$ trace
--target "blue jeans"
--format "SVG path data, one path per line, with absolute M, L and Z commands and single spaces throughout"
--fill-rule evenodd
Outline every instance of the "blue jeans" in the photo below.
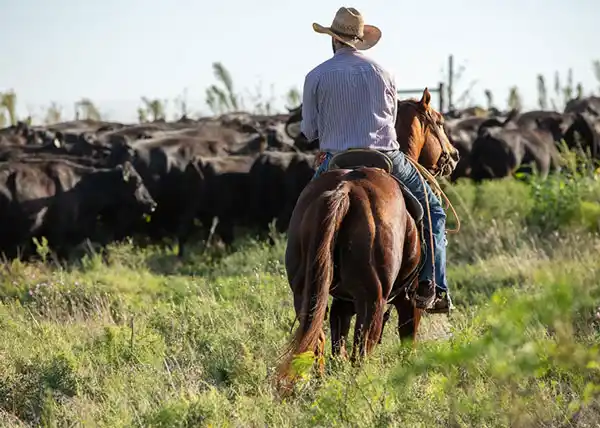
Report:
M 425 234 L 425 263 L 420 273 L 419 281 L 430 280 L 434 282 L 439 291 L 448 293 L 446 275 L 446 242 L 445 229 L 446 215 L 440 201 L 435 195 L 427 181 L 422 182 L 416 169 L 406 158 L 401 150 L 385 151 L 393 163 L 393 175 L 406 185 L 419 201 L 425 212 L 423 223 Z M 435 272 L 434 274 L 430 247 L 429 224 L 427 217 L 425 198 L 428 198 L 433 234 L 435 265 Z M 315 179 L 326 170 L 332 155 L 327 152 L 327 156 L 318 168 L 313 177 Z

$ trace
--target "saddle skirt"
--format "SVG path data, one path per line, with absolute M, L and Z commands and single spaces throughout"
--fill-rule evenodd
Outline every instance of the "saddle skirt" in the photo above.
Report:
M 421 204 L 411 191 L 398 179 L 392 174 L 393 168 L 393 164 L 390 158 L 386 154 L 376 150 L 370 149 L 350 149 L 334 154 L 330 160 L 326 170 L 343 169 L 356 169 L 362 167 L 370 167 L 382 169 L 396 180 L 400 187 L 405 200 L 406 207 L 409 214 L 417 224 L 421 223 L 424 215 L 424 211 Z

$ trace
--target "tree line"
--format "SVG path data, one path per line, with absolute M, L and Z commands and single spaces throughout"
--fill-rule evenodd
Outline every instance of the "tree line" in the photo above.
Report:
M 234 111 L 246 111 L 256 114 L 270 115 L 275 113 L 274 106 L 276 99 L 272 85 L 268 97 L 260 84 L 251 92 L 242 93 L 237 90 L 230 73 L 222 63 L 216 62 L 211 65 L 216 82 L 208 87 L 205 92 L 205 102 L 214 116 Z M 585 96 L 584 89 L 581 83 L 575 84 L 572 69 L 569 69 L 564 84 L 558 71 L 554 73 L 553 91 L 549 90 L 545 76 L 541 74 L 537 74 L 538 107 L 542 110 L 552 109 L 560 112 L 569 100 Z M 17 93 L 13 89 L 0 93 L 0 128 L 16 125 L 19 120 L 32 124 L 32 116 L 17 118 Z M 167 120 L 166 108 L 169 101 L 156 98 L 142 97 L 137 112 L 139 123 Z M 83 98 L 74 104 L 75 119 L 102 120 L 103 116 L 93 101 L 88 98 Z M 65 120 L 62 107 L 53 101 L 45 112 L 41 122 L 47 125 Z M 190 112 L 186 89 L 174 100 L 176 108 L 176 120 L 190 118 Z M 517 86 L 512 86 L 509 91 L 506 106 L 510 109 L 522 110 L 522 99 Z M 284 95 L 286 106 L 290 108 L 296 107 L 301 103 L 302 93 L 294 86 Z M 469 85 L 459 96 L 454 108 L 464 108 L 469 106 L 471 93 L 476 81 L 472 81 Z M 492 90 L 486 89 L 484 93 L 486 101 L 486 110 L 497 109 Z M 599 88 L 593 88 L 591 93 L 600 92 L 600 59 L 592 62 L 594 74 Z M 465 67 L 463 65 L 453 78 L 453 85 L 445 85 L 448 91 L 464 76 Z

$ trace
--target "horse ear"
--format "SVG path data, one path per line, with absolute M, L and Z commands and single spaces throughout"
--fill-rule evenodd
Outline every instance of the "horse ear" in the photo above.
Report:
M 423 92 L 422 99 L 421 97 L 420 103 L 423 108 L 426 109 L 428 108 L 431 100 L 431 95 L 427 87 L 426 87 Z

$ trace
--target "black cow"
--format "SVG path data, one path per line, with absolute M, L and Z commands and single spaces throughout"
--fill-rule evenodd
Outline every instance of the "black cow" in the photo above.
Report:
M 314 163 L 315 161 L 315 155 L 302 153 L 297 153 L 292 158 L 285 173 L 285 189 L 284 193 L 285 197 L 283 208 L 276 221 L 276 230 L 281 233 L 287 231 L 293 210 L 302 191 L 312 178 L 316 170 Z
M 251 211 L 254 222 L 262 234 L 268 232 L 269 223 L 280 216 L 285 204 L 286 178 L 286 174 L 289 164 L 296 155 L 288 152 L 265 152 L 259 156 L 254 162 L 249 172 L 253 194 Z
M 555 127 L 559 128 L 568 121 L 569 116 L 555 111 L 537 110 L 533 110 L 531 111 L 525 112 L 519 115 L 515 120 L 516 125 L 521 129 L 525 129 L 534 130 L 539 128 L 541 123 L 545 124 L 546 127 L 551 124 Z M 564 126 L 563 132 L 568 126 L 568 124 Z
M 512 128 L 516 127 L 513 121 L 517 113 L 516 110 L 511 110 L 503 120 L 500 116 L 492 117 L 468 117 L 457 120 L 449 120 L 444 123 L 444 127 L 450 141 L 459 153 L 460 159 L 450 177 L 450 181 L 454 182 L 460 178 L 471 176 L 471 154 L 473 143 L 480 133 L 485 129 L 498 127 L 503 128 L 507 127 Z
M 312 152 L 318 149 L 319 145 L 318 139 L 311 142 L 309 142 L 300 130 L 300 123 L 302 120 L 302 104 L 296 108 L 290 111 L 291 115 L 286 122 L 284 128 L 285 132 L 294 142 L 294 146 L 297 147 L 300 151 L 307 152 Z
M 16 125 L 0 129 L 0 146 L 9 145 L 27 145 L 34 146 L 42 144 L 46 144 L 52 141 L 55 136 L 47 130 L 33 127 L 26 123 L 19 120 Z
M 155 133 L 152 138 L 146 138 L 128 143 L 127 129 L 103 135 L 100 139 L 105 145 L 110 145 L 112 162 L 120 162 L 124 159 L 130 159 L 144 180 L 146 186 L 159 205 L 150 222 L 139 222 L 136 229 L 155 241 L 167 237 L 176 237 L 179 244 L 178 256 L 183 257 L 186 245 L 194 228 L 194 219 L 199 212 L 206 181 L 200 165 L 196 160 L 200 157 L 218 157 L 233 151 L 252 152 L 263 150 L 266 140 L 264 134 L 257 130 L 253 121 L 247 122 L 235 117 L 225 117 L 218 120 L 185 124 L 162 124 L 163 130 Z
M 554 141 L 554 136 L 550 131 L 541 129 L 534 130 L 515 128 L 506 129 L 501 127 L 492 127 L 488 125 L 478 131 L 478 136 L 473 144 L 470 156 L 471 166 L 471 178 L 477 182 L 486 179 L 502 178 L 518 172 L 530 172 L 530 164 L 534 164 L 539 174 L 543 178 L 560 167 L 558 153 Z
M 97 238 L 97 219 L 112 211 L 137 211 L 148 214 L 154 210 L 156 204 L 144 186 L 141 178 L 129 162 L 114 168 L 98 168 L 88 167 L 62 160 L 40 161 L 38 162 L 9 162 L 0 164 L 0 251 L 10 258 L 17 257 L 18 246 L 30 247 L 32 238 L 45 236 L 49 244 L 61 259 L 65 259 L 71 246 L 78 244 L 87 238 Z
M 591 96 L 583 98 L 575 99 L 570 100 L 565 107 L 564 112 L 576 114 L 577 113 L 586 113 L 596 117 L 600 117 L 600 97 L 596 96 Z
M 135 146 L 131 160 L 137 170 L 142 177 L 145 185 L 158 205 L 156 210 L 150 222 L 139 222 L 136 231 L 145 233 L 151 240 L 158 240 L 167 237 L 176 237 L 178 242 L 178 257 L 184 257 L 185 247 L 192 231 L 195 217 L 198 211 L 203 187 L 203 176 L 194 160 L 194 153 L 182 149 L 177 145 L 163 146 L 159 144 L 140 144 Z M 128 230 L 124 229 L 117 239 L 123 238 Z M 146 140 L 145 142 L 153 143 L 154 140 Z M 122 153 L 115 155 L 121 157 Z
M 600 123 L 599 119 L 590 114 L 582 113 L 575 113 L 573 122 L 570 127 L 566 130 L 564 137 L 566 143 L 569 149 L 578 151 L 589 152 L 592 158 L 596 160 L 600 160 Z
M 252 184 L 249 172 L 258 155 L 250 155 L 246 156 L 233 156 L 198 158 L 197 163 L 204 177 L 204 187 L 198 217 L 205 227 L 210 228 L 214 218 L 218 218 L 218 223 L 214 233 L 220 237 L 225 245 L 232 245 L 234 238 L 234 226 L 237 225 L 249 227 L 253 226 L 252 199 L 255 195 L 252 191 Z

